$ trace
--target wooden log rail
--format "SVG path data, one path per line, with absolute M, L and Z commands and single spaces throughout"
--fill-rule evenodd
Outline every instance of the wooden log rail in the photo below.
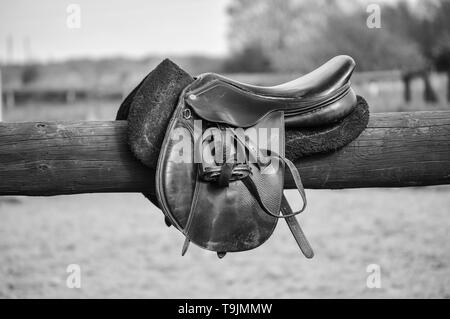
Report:
M 145 167 L 134 158 L 128 148 L 126 141 L 127 121 L 110 121 L 108 122 L 49 122 L 27 123 L 0 123 L 0 195 L 34 195 L 39 196 L 101 192 L 136 192 L 153 191 L 154 171 Z M 450 183 L 450 112 L 439 112 L 385 113 L 372 114 L 368 128 L 353 142 L 337 152 L 302 159 L 295 162 L 301 173 L 305 188 L 325 188 L 329 189 L 346 188 L 424 186 Z M 287 187 L 293 187 L 292 181 L 287 180 Z

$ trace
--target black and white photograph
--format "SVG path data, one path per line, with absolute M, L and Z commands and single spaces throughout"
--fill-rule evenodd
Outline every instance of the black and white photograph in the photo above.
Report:
M 206 317 L 255 315 L 267 318 L 281 309 L 276 300 L 321 299 L 450 299 L 450 0 L 38 0 L 1 0 L 0 5 L 0 299 L 138 299 L 175 301 L 164 308 L 167 315 Z

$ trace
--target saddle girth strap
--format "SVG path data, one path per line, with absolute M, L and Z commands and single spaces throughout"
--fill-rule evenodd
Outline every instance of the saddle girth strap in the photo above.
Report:
M 199 196 L 198 171 L 197 172 L 195 181 L 195 185 L 193 197 L 188 218 L 184 232 L 185 237 L 186 237 L 183 245 L 181 254 L 183 257 L 186 253 L 188 249 L 190 242 L 190 237 L 189 235 L 190 227 L 192 223 L 196 209 L 198 197 Z

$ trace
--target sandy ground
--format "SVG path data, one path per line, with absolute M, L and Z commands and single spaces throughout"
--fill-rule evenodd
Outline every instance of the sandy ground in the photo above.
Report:
M 112 298 L 116 297 L 159 298 L 287 298 L 319 297 L 405 298 L 426 297 L 450 298 L 450 217 L 450 186 L 401 189 L 368 189 L 333 191 L 308 191 L 310 207 L 300 219 L 316 253 L 315 259 L 307 260 L 301 255 L 284 222 L 280 222 L 274 234 L 266 244 L 250 252 L 230 254 L 220 261 L 214 253 L 192 246 L 185 257 L 180 256 L 183 237 L 173 227 L 167 228 L 159 211 L 140 194 L 102 194 L 52 197 L 48 198 L 14 197 L 0 198 L 0 298 Z M 81 268 L 81 289 L 69 289 L 66 285 L 68 264 L 78 264 Z M 378 264 L 381 268 L 381 289 L 366 288 L 368 264 Z

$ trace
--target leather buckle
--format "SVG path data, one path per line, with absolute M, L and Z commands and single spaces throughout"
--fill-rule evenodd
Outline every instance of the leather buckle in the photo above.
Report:
M 192 113 L 190 109 L 189 108 L 185 108 L 184 110 L 183 108 L 182 115 L 183 113 L 183 118 L 186 119 L 186 120 L 191 118 L 192 117 Z

